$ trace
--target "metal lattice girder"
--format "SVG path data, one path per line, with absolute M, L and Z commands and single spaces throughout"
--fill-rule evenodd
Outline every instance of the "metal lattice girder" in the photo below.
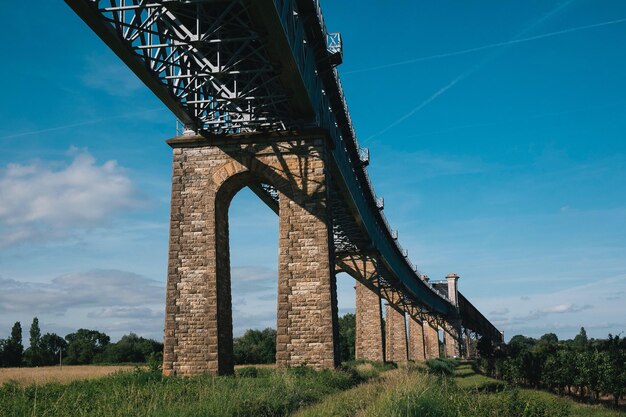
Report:
M 263 38 L 252 21 L 245 1 L 205 1 L 151 0 L 66 0 L 108 45 L 128 63 L 138 76 L 165 102 L 181 121 L 194 129 L 215 133 L 232 133 L 265 130 L 282 130 L 303 124 L 304 114 L 294 114 L 293 101 L 283 85 Z
M 473 331 L 491 340 L 496 343 L 502 343 L 503 339 L 502 335 L 498 329 L 472 304 L 468 301 L 466 297 L 459 293 L 459 309 L 463 324 L 464 327 Z

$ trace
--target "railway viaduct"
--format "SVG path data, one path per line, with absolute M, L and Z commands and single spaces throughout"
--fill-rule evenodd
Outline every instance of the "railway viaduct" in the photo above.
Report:
M 337 69 L 343 60 L 341 34 L 328 32 L 317 0 L 64 0 L 82 19 L 172 112 L 184 126 L 182 134 L 167 141 L 173 150 L 173 168 L 163 370 L 167 375 L 228 374 L 234 372 L 228 219 L 228 207 L 235 193 L 247 186 L 279 215 L 279 247 L 276 362 L 280 366 L 308 365 L 319 369 L 338 366 L 338 342 L 336 274 L 343 271 L 356 279 L 356 357 L 361 359 L 396 361 L 419 360 L 440 356 L 440 333 L 445 356 L 454 357 L 472 355 L 473 340 L 480 336 L 497 344 L 503 340 L 499 331 L 458 291 L 458 275 L 451 273 L 443 281 L 431 282 L 410 260 L 384 215 L 384 200 L 376 195 L 367 172 L 370 152 L 359 147 Z

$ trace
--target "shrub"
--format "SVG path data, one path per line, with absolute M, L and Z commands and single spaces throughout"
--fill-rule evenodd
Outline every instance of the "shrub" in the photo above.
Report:
M 459 363 L 459 361 L 455 359 L 447 359 L 438 358 L 434 359 L 431 359 L 426 362 L 429 372 L 436 375 L 449 376 L 453 375 L 455 370 Z

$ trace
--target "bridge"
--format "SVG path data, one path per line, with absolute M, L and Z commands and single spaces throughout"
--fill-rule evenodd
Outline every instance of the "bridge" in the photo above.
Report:
M 384 215 L 384 200 L 375 193 L 367 171 L 370 153 L 359 146 L 337 69 L 343 60 L 341 35 L 327 30 L 318 0 L 64 0 L 184 125 L 183 133 L 167 141 L 173 149 L 173 171 L 165 329 L 164 374 L 185 375 L 201 373 L 228 374 L 233 372 L 232 319 L 228 225 L 228 206 L 235 193 L 247 186 L 279 215 L 279 243 L 277 345 L 276 361 L 279 366 L 309 365 L 320 369 L 338 366 L 338 342 L 336 274 L 344 271 L 356 280 L 357 313 L 356 358 L 396 361 L 421 360 L 439 356 L 440 331 L 443 335 L 445 356 L 466 356 L 474 354 L 475 338 L 483 337 L 495 344 L 502 342 L 502 335 L 458 290 L 458 275 L 450 273 L 443 282 L 431 282 L 412 262 Z M 385 321 L 381 301 L 385 302 Z

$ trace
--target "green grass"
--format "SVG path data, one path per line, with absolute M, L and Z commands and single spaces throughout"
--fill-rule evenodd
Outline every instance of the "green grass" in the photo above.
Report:
M 566 417 L 619 417 L 625 414 L 598 406 L 585 405 L 541 391 L 514 388 L 474 372 L 469 364 L 447 361 L 438 361 L 430 364 L 411 364 L 395 369 L 389 365 L 361 362 L 351 363 L 336 371 L 314 371 L 308 368 L 277 369 L 248 367 L 239 369 L 234 377 L 219 377 L 203 376 L 188 378 L 166 378 L 157 373 L 141 370 L 132 373 L 118 374 L 90 381 L 78 381 L 68 384 L 50 384 L 25 387 L 10 383 L 0 387 L 0 417 L 33 416 L 152 416 L 156 417 L 165 416 L 281 416 L 294 415 L 298 417 L 328 416 L 333 417 Z M 441 369 L 452 366 L 453 376 L 442 376 Z
M 520 394 L 525 397 L 543 399 L 558 398 L 570 404 L 571 408 L 571 412 L 570 416 L 575 417 L 622 417 L 626 416 L 626 413 L 622 411 L 613 410 L 604 405 L 596 404 L 597 405 L 583 404 L 579 403 L 567 397 L 559 397 L 548 392 L 529 389 L 520 389 Z
M 496 393 L 487 392 L 470 388 L 459 387 L 451 378 L 417 372 L 407 369 L 407 375 L 403 382 L 392 387 L 381 395 L 378 399 L 365 410 L 363 417 L 408 417 L 412 416 L 429 417 L 567 417 L 569 410 L 568 405 L 558 401 L 548 401 L 524 398 L 517 390 L 506 390 Z
M 475 393 L 479 392 L 483 393 L 488 392 L 517 392 L 518 399 L 524 402 L 529 403 L 533 402 L 547 404 L 555 404 L 560 408 L 568 410 L 569 416 L 576 417 L 624 417 L 626 413 L 613 410 L 601 405 L 591 405 L 579 403 L 569 398 L 558 396 L 548 392 L 530 389 L 519 389 L 508 387 L 504 382 L 496 380 L 475 372 L 469 363 L 463 363 L 455 370 L 455 383 L 460 388 Z
M 118 374 L 96 380 L 75 382 L 66 385 L 56 384 L 22 387 L 15 384 L 6 384 L 0 388 L 0 417 L 25 416 L 169 416 L 284 416 L 303 406 L 316 402 L 329 395 L 346 390 L 364 381 L 367 376 L 354 368 L 334 371 L 316 371 L 306 368 L 279 370 L 256 368 L 246 368 L 237 372 L 241 376 L 227 377 L 215 377 L 205 376 L 186 378 L 166 378 L 157 373 L 142 371 L 124 374 Z M 377 373 L 368 370 L 370 377 Z
M 472 390 L 478 392 L 498 392 L 502 391 L 506 388 L 506 384 L 504 382 L 496 380 L 475 372 L 469 364 L 466 363 L 459 366 L 454 372 L 455 382 L 458 387 L 467 390 Z

